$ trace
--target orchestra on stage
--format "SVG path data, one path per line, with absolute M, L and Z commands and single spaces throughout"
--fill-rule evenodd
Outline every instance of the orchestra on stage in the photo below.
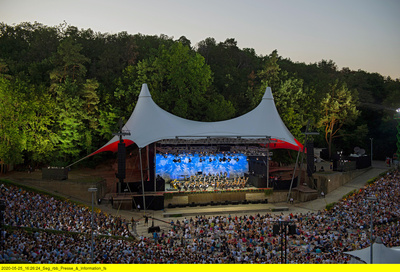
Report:
M 180 191 L 199 191 L 216 190 L 237 189 L 241 189 L 245 188 L 248 184 L 248 177 L 241 176 L 241 177 L 228 178 L 226 173 L 222 173 L 213 174 L 209 173 L 208 175 L 204 174 L 199 174 L 193 175 L 188 178 L 184 178 L 183 180 L 171 180 L 171 188 Z

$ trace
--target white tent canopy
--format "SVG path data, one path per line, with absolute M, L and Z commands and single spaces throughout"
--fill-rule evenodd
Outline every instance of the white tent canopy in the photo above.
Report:
M 376 242 L 374 243 L 372 248 L 373 252 L 373 264 L 400 264 L 400 249 L 396 248 L 389 248 L 384 245 L 380 237 L 378 237 Z M 346 252 L 343 253 L 348 254 L 358 258 L 365 262 L 369 264 L 371 259 L 370 255 L 371 253 L 371 246 L 364 249 Z
M 140 149 L 150 144 L 161 140 L 170 139 L 193 139 L 218 137 L 222 138 L 237 137 L 248 139 L 270 138 L 282 141 L 293 146 L 298 150 L 301 146 L 286 127 L 282 121 L 276 109 L 270 86 L 267 88 L 260 104 L 253 110 L 243 115 L 233 119 L 216 122 L 202 122 L 185 119 L 174 115 L 160 108 L 153 100 L 150 94 L 147 84 L 143 84 L 135 109 L 122 130 L 131 132 L 129 136 L 123 136 L 126 143 L 134 142 Z M 108 146 L 115 144 L 119 140 L 118 136 L 114 136 L 107 144 L 93 154 L 105 151 L 112 150 Z

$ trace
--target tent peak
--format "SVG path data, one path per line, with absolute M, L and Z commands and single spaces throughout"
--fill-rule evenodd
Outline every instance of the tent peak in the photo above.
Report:
M 263 97 L 263 99 L 272 100 L 274 100 L 271 89 L 270 87 L 267 87 Z
M 151 95 L 149 91 L 148 87 L 146 83 L 144 83 L 143 85 L 142 83 L 141 93 L 140 91 L 139 97 L 151 97 Z

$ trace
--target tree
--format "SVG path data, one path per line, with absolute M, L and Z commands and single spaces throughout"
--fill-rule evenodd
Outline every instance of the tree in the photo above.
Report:
M 0 22 L 0 133 L 0 158 L 11 162 L 39 163 L 64 159 L 69 160 L 84 155 L 105 142 L 117 128 L 116 124 L 119 117 L 129 117 L 134 108 L 142 83 L 148 83 L 154 99 L 161 107 L 177 115 L 194 120 L 209 121 L 223 120 L 244 114 L 258 105 L 267 86 L 271 87 L 280 116 L 295 137 L 301 140 L 305 121 L 309 119 L 319 120 L 323 100 L 332 90 L 326 86 L 334 86 L 338 79 L 337 92 L 345 82 L 354 100 L 359 100 L 360 114 L 354 122 L 346 122 L 332 137 L 339 148 L 350 150 L 356 144 L 364 148 L 369 146 L 369 138 L 374 138 L 374 158 L 384 158 L 395 150 L 396 123 L 391 112 L 378 107 L 398 108 L 400 82 L 378 74 L 346 68 L 339 70 L 333 60 L 324 60 L 311 64 L 295 62 L 278 55 L 277 49 L 267 56 L 257 56 L 254 49 L 248 48 L 240 49 L 234 37 L 218 43 L 214 38 L 207 38 L 193 47 L 185 35 L 177 39 L 163 35 L 130 34 L 126 32 L 111 34 L 70 26 L 66 23 L 50 27 L 34 22 L 10 26 Z M 322 133 L 316 140 L 322 145 L 325 141 Z
M 291 132 L 298 140 L 302 140 L 304 137 L 302 130 L 306 123 L 309 118 L 312 118 L 312 112 L 309 111 L 307 106 L 310 101 L 306 101 L 312 97 L 307 96 L 303 89 L 303 84 L 302 80 L 294 78 L 289 78 L 283 82 L 274 93 L 274 98 L 276 106 L 279 112 L 281 118 L 287 127 Z
M 89 59 L 79 52 L 82 50 L 82 45 L 78 44 L 71 38 L 66 38 L 59 46 L 57 49 L 57 53 L 54 57 L 55 69 L 51 72 L 50 77 L 53 82 L 61 82 L 65 81 L 68 76 L 73 80 L 81 81 L 85 77 L 87 69 L 84 64 L 90 61 Z
M 314 113 L 311 109 L 313 108 L 312 104 L 314 104 L 314 90 L 311 88 L 304 88 L 302 79 L 297 78 L 281 68 L 278 62 L 280 58 L 276 50 L 274 50 L 265 60 L 264 65 L 262 70 L 258 71 L 257 75 L 261 83 L 261 90 L 264 92 L 267 86 L 271 87 L 273 94 L 276 106 L 282 120 L 294 136 L 299 140 L 303 139 L 304 136 L 301 130 L 305 125 L 308 119 L 313 118 Z
M 345 84 L 341 84 L 340 87 L 338 80 L 335 83 L 329 86 L 329 90 L 324 98 L 321 102 L 322 116 L 316 126 L 323 128 L 325 135 L 325 140 L 328 145 L 329 157 L 331 157 L 332 153 L 332 145 L 333 139 L 339 137 L 344 135 L 338 134 L 344 125 L 352 124 L 356 120 L 359 115 L 359 112 L 356 107 L 357 102 L 357 98 L 356 94 L 352 94 Z
M 116 86 L 113 97 L 114 97 L 113 101 L 115 102 L 115 109 L 119 110 L 121 116 L 124 116 L 128 118 L 134 109 L 137 100 L 141 89 L 140 86 L 136 86 L 137 74 L 137 66 L 128 65 L 123 71 L 121 76 L 114 81 Z
M 205 58 L 206 62 L 211 68 L 213 72 L 213 86 L 217 92 L 223 96 L 228 101 L 232 104 L 235 110 L 235 116 L 241 115 L 253 109 L 256 104 L 260 101 L 261 97 L 259 94 L 259 86 L 258 82 L 254 82 L 256 71 L 260 69 L 261 59 L 256 56 L 254 49 L 249 48 L 241 49 L 237 46 L 236 40 L 232 38 L 227 39 L 223 42 L 217 44 L 214 38 L 208 38 L 203 41 L 199 42 L 197 51 Z
M 99 111 L 99 117 L 98 122 L 99 120 L 98 130 L 97 128 L 99 135 L 105 140 L 109 140 L 112 135 L 112 133 L 118 130 L 118 122 L 119 116 L 116 109 L 109 105 L 103 110 L 101 108 Z
M 84 121 L 86 114 L 84 108 L 84 102 L 80 95 L 80 90 L 78 85 L 67 77 L 65 81 L 62 83 L 54 85 L 53 88 L 56 93 L 57 106 L 56 111 L 58 116 L 54 128 L 58 136 L 57 153 L 57 157 L 58 163 L 65 163 L 77 158 L 82 150 L 86 147 L 86 143 L 91 140 L 86 139 Z
M 182 36 L 178 39 L 178 43 L 179 42 L 185 46 L 186 46 L 190 48 L 191 48 L 191 41 L 184 36 Z
M 89 129 L 93 130 L 97 129 L 98 122 L 97 117 L 98 119 L 98 110 L 99 98 L 96 91 L 98 89 L 99 85 L 99 84 L 96 80 L 92 79 L 87 79 L 85 83 L 83 84 L 82 89 L 82 98 L 84 102 L 84 109 L 86 113 L 86 122 L 89 128 Z
M 264 64 L 263 69 L 258 72 L 258 77 L 260 77 L 262 81 L 267 82 L 268 82 L 268 86 L 274 91 L 278 89 L 281 84 L 282 78 L 282 71 L 278 63 L 279 58 L 277 50 L 274 50 L 266 59 Z M 285 72 L 286 76 L 287 72 Z
M 0 133 L 1 137 L 0 146 L 0 159 L 7 163 L 16 164 L 20 163 L 24 161 L 46 162 L 50 160 L 56 141 L 56 135 L 50 130 L 54 119 L 54 101 L 50 99 L 44 88 L 36 87 L 17 78 L 5 77 L 0 74 L 0 103 L 2 106 L 2 110 L 0 114 Z M 27 153 L 31 154 L 27 157 L 23 155 Z
M 168 48 L 162 45 L 159 49 L 158 55 L 138 63 L 137 68 L 138 77 L 135 86 L 139 91 L 142 83 L 147 83 L 152 92 L 152 96 L 154 100 L 159 106 L 172 113 L 181 117 L 196 120 L 201 120 L 204 115 L 205 101 L 204 97 L 211 83 L 211 69 L 205 62 L 203 57 L 199 54 L 192 51 L 186 46 L 177 42 Z
M 103 84 L 106 89 L 105 91 L 115 89 L 115 80 L 122 74 L 124 69 L 129 66 L 133 66 L 137 63 L 137 59 L 139 54 L 137 50 L 138 49 L 133 36 L 129 35 L 125 32 L 123 32 L 116 35 L 108 35 L 103 38 L 104 42 L 101 45 L 101 49 L 96 57 L 92 59 L 91 71 L 90 75 L 96 76 L 98 81 Z
M 23 157 L 22 153 L 25 147 L 25 135 L 21 131 L 25 126 L 25 110 L 28 105 L 28 101 L 25 100 L 20 89 L 25 87 L 21 81 L 13 82 L 0 75 L 0 103 L 1 107 L 0 118 L 0 160 L 8 164 L 15 164 L 23 162 Z
M 58 136 L 58 161 L 67 162 L 77 158 L 81 155 L 87 155 L 94 149 L 93 144 L 94 138 L 98 138 L 97 130 L 99 123 L 100 112 L 98 107 L 99 99 L 96 91 L 98 84 L 96 80 L 86 80 L 84 84 L 79 84 L 68 77 L 63 83 L 57 84 L 53 84 L 53 91 L 55 91 L 57 119 L 54 128 Z
M 205 116 L 200 121 L 208 121 L 212 122 L 225 120 L 233 118 L 235 115 L 235 109 L 232 103 L 226 99 L 214 89 L 210 88 L 207 92 L 205 99 L 206 100 L 205 104 L 206 108 L 203 112 L 205 112 Z

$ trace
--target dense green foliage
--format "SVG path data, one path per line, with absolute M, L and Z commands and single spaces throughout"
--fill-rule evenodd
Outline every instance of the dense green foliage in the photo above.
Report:
M 123 32 L 117 34 L 97 33 L 64 24 L 52 27 L 45 26 L 39 23 L 23 23 L 13 26 L 0 23 L 0 160 L 6 163 L 43 164 L 67 164 L 94 151 L 108 141 L 112 132 L 117 130 L 118 117 L 128 119 L 135 106 L 142 83 L 147 83 L 156 103 L 169 112 L 185 118 L 204 121 L 214 121 L 228 119 L 244 114 L 257 106 L 267 86 L 272 87 L 275 103 L 283 121 L 295 137 L 302 141 L 307 120 L 312 120 L 310 130 L 320 130 L 320 135 L 314 138 L 316 146 L 332 148 L 332 152 L 343 150 L 345 154 L 351 153 L 356 145 L 370 151 L 370 138 L 374 138 L 374 159 L 380 159 L 392 155 L 395 150 L 396 123 L 393 110 L 400 106 L 400 81 L 363 71 L 352 71 L 347 68 L 339 70 L 333 61 L 322 61 L 314 64 L 297 63 L 279 56 L 276 50 L 265 56 L 258 56 L 252 48 L 239 49 L 233 38 L 218 43 L 212 38 L 207 38 L 193 47 L 188 39 L 183 36 L 176 40 L 164 35 L 157 36 L 133 35 Z
M 328 145 L 329 157 L 331 156 L 331 147 L 333 139 L 338 136 L 343 125 L 348 124 L 353 124 L 360 112 L 356 108 L 356 101 L 353 97 L 352 93 L 348 90 L 345 84 L 339 87 L 336 81 L 335 83 L 330 86 L 328 91 L 321 101 L 322 115 L 317 125 L 324 128 L 325 139 Z

